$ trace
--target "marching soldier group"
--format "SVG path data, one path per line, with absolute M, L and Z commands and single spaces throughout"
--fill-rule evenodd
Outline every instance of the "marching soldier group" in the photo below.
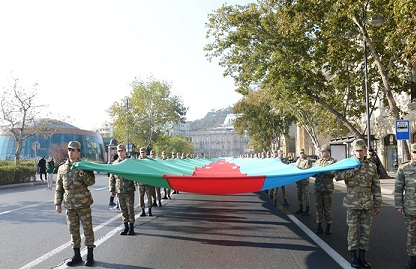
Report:
M 334 190 L 333 179 L 337 181 L 344 180 L 347 189 L 342 205 L 347 209 L 348 234 L 347 238 L 348 248 L 351 254 L 351 267 L 356 268 L 372 268 L 364 256 L 369 247 L 369 241 L 373 215 L 379 215 L 382 201 L 380 183 L 376 164 L 367 158 L 367 148 L 363 139 L 357 139 L 352 143 L 354 156 L 361 163 L 357 168 L 336 172 L 316 174 L 315 187 L 316 219 L 318 225 L 316 234 L 324 233 L 322 225 L 324 220 L 326 221 L 325 234 L 331 234 L 332 214 L 331 210 Z M 93 199 L 88 187 L 96 183 L 94 172 L 71 168 L 74 163 L 79 161 L 81 150 L 81 144 L 76 141 L 70 141 L 67 146 L 68 152 L 68 159 L 59 165 L 54 202 L 57 213 L 63 212 L 60 204 L 64 203 L 74 256 L 66 264 L 72 267 L 83 262 L 80 253 L 81 242 L 80 225 L 82 225 L 87 249 L 87 259 L 84 266 L 93 266 L 94 233 L 92 227 L 91 206 Z M 407 252 L 409 256 L 407 268 L 416 268 L 416 142 L 410 146 L 412 159 L 398 168 L 394 190 L 395 206 L 398 213 L 404 216 L 407 229 Z M 118 196 L 124 227 L 120 235 L 134 235 L 135 216 L 134 211 L 134 199 L 135 183 L 116 175 L 111 174 L 109 181 L 110 192 Z M 298 189 L 299 213 L 303 215 L 309 215 L 309 179 L 297 183 Z M 140 203 L 142 210 L 141 216 L 146 216 L 144 208 L 144 193 L 148 198 L 148 213 L 151 217 L 152 199 L 153 195 L 151 189 L 145 184 L 139 184 L 140 196 Z M 321 147 L 321 158 L 313 165 L 326 166 L 337 162 L 330 155 L 330 149 L 327 144 Z M 304 157 L 305 152 L 301 150 L 296 166 L 303 170 L 311 167 L 310 161 Z M 120 144 L 117 148 L 119 158 L 114 163 L 122 162 L 126 157 L 126 147 Z M 147 158 L 145 148 L 140 148 L 140 159 Z M 283 160 L 283 151 L 276 152 L 272 156 Z M 282 193 L 285 205 L 288 205 L 285 189 L 282 185 Z M 165 189 L 165 197 L 161 198 L 159 192 L 159 206 L 161 206 L 160 199 L 166 198 L 166 191 L 170 199 L 170 190 Z M 274 204 L 277 194 L 277 187 L 272 193 Z M 162 159 L 166 159 L 166 153 L 162 151 Z

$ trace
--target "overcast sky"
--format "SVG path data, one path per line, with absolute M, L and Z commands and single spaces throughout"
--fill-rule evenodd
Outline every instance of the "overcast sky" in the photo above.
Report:
M 188 120 L 193 120 L 201 118 L 212 109 L 224 108 L 232 105 L 242 97 L 235 93 L 233 79 L 222 77 L 223 69 L 216 63 L 211 63 L 205 58 L 206 30 L 207 15 L 224 4 L 244 4 L 254 1 L 245 0 L 219 1 L 213 0 L 113 0 L 87 0 L 77 1 L 39 0 L 1 0 L 0 5 L 0 91 L 8 86 L 12 76 L 18 78 L 26 88 L 31 88 L 32 83 L 38 82 L 38 96 L 37 103 L 48 105 L 46 112 L 50 112 L 58 119 L 70 117 L 69 123 L 83 129 L 93 129 L 109 119 L 106 109 L 115 101 L 120 101 L 128 95 L 131 89 L 130 85 L 135 77 L 146 80 L 150 76 L 172 84 L 172 93 L 181 97 L 185 106 L 189 107 Z

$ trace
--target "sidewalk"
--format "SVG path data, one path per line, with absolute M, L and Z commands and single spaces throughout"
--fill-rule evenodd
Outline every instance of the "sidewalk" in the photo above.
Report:
M 24 183 L 10 184 L 4 185 L 0 185 L 0 190 L 4 190 L 9 189 L 18 188 L 31 186 L 42 185 L 44 184 L 45 186 L 47 183 L 47 181 L 42 181 L 38 178 L 37 177 L 35 181 L 26 182 Z

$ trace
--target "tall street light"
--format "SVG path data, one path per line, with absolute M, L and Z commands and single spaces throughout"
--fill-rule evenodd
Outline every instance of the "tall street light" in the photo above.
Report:
M 371 132 L 370 125 L 370 106 L 369 101 L 368 80 L 368 76 L 367 55 L 367 44 L 365 36 L 364 39 L 364 85 L 365 89 L 366 105 L 366 117 L 367 123 L 366 121 L 367 127 L 367 148 L 370 149 Z M 366 12 L 369 1 L 368 0 L 364 8 L 363 15 L 363 31 L 365 34 L 366 30 L 366 23 L 367 19 Z
M 371 114 L 370 109 L 369 88 L 368 83 L 368 72 L 367 51 L 367 45 L 366 38 L 364 35 L 364 84 L 365 90 L 366 104 L 366 108 L 367 140 L 367 148 L 370 149 L 371 147 L 371 138 L 370 117 Z M 363 11 L 363 35 L 367 34 L 366 33 L 366 29 L 367 17 L 366 13 L 368 5 L 370 1 L 367 1 Z M 373 26 L 380 27 L 383 22 L 383 18 L 379 16 L 372 18 L 371 22 L 370 22 Z
M 126 97 L 126 151 L 128 155 L 129 151 L 129 137 L 128 118 L 129 104 L 128 106 L 129 99 L 130 98 Z

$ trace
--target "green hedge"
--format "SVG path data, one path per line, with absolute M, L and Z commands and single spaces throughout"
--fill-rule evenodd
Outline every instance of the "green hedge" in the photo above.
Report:
M 19 183 L 29 182 L 35 179 L 36 173 L 34 162 L 26 161 L 21 162 L 17 167 L 13 161 L 0 161 L 0 185 L 16 184 Z

